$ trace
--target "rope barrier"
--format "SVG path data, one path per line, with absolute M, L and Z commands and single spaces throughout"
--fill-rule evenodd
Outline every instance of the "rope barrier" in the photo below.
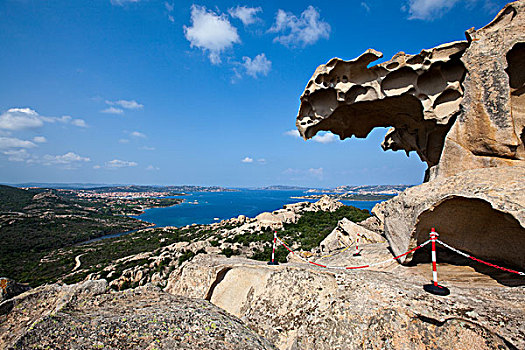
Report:
M 490 263 L 474 257 L 468 254 L 450 246 L 447 244 L 439 240 L 436 240 L 436 242 L 440 243 L 440 244 L 456 253 L 477 262 L 484 264 L 488 266 L 508 272 L 516 274 L 523 276 L 525 276 L 525 272 L 522 272 L 503 267 Z
M 303 261 L 309 264 L 324 268 L 335 269 L 345 269 L 350 270 L 367 268 L 383 264 L 391 261 L 396 260 L 417 250 L 431 242 L 429 240 L 410 250 L 398 256 L 381 261 L 364 265 L 356 266 L 337 266 L 325 265 L 314 262 L 304 258 L 298 253 L 295 252 L 289 247 L 277 236 L 277 242 L 280 244 L 291 253 L 298 258 Z
M 281 245 L 290 252 L 290 253 L 306 263 L 314 265 L 322 268 L 351 270 L 368 268 L 396 260 L 409 254 L 412 253 L 430 243 L 431 243 L 432 277 L 432 284 L 423 285 L 424 290 L 435 295 L 445 296 L 450 294 L 450 290 L 448 288 L 438 284 L 437 273 L 437 261 L 436 242 L 447 248 L 469 259 L 503 271 L 516 274 L 521 276 L 525 276 L 525 272 L 518 271 L 496 265 L 474 257 L 443 242 L 438 239 L 439 234 L 432 227 L 430 234 L 430 239 L 411 249 L 400 255 L 382 261 L 356 266 L 337 266 L 325 265 L 308 260 L 299 254 L 295 252 L 281 239 L 277 236 L 277 232 L 274 232 L 272 255 L 272 259 L 268 264 L 277 264 L 274 259 L 274 255 L 277 243 Z M 341 253 L 350 248 L 349 246 L 340 251 L 330 255 L 321 256 L 321 259 L 332 256 L 336 254 Z M 359 252 L 358 248 L 359 236 L 356 245 L 356 253 L 352 254 L 354 256 L 359 256 Z

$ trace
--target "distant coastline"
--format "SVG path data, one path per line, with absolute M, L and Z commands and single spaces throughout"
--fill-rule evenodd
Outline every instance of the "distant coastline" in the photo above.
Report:
M 394 197 L 394 195 L 370 194 L 322 194 L 320 195 L 309 195 L 292 197 L 290 198 L 296 199 L 317 200 L 324 196 L 328 196 L 336 200 L 357 201 L 382 201 L 390 199 Z

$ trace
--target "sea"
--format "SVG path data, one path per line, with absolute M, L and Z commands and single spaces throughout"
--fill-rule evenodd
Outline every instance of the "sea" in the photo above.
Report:
M 185 198 L 185 203 L 171 207 L 146 209 L 145 213 L 134 217 L 144 221 L 152 223 L 159 227 L 170 226 L 180 227 L 193 224 L 209 224 L 241 215 L 249 217 L 254 217 L 263 212 L 270 212 L 282 208 L 283 205 L 305 201 L 315 202 L 316 200 L 293 198 L 306 195 L 305 191 L 301 190 L 253 190 L 244 189 L 234 192 L 198 192 L 188 193 L 184 196 L 174 196 L 173 198 Z M 379 201 L 351 201 L 343 200 L 341 203 L 370 211 Z

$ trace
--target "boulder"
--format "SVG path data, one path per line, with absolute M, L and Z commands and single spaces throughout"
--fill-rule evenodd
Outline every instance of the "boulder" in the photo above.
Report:
M 320 249 L 322 254 L 328 254 L 335 251 L 341 250 L 348 247 L 356 245 L 358 237 L 360 237 L 359 241 L 361 245 L 366 244 L 384 242 L 385 240 L 382 236 L 363 227 L 345 218 L 339 221 L 336 227 L 320 244 Z
M 333 212 L 345 205 L 342 204 L 342 203 L 331 197 L 324 194 L 321 198 L 312 205 L 312 206 L 316 212 L 318 210 L 322 211 L 326 211 Z
M 374 127 L 391 127 L 382 145 L 383 149 L 415 151 L 428 166 L 425 180 L 443 176 L 450 176 L 469 169 L 523 164 L 525 160 L 524 140 L 525 136 L 525 75 L 525 0 L 509 3 L 491 23 L 477 31 L 472 29 L 466 32 L 467 40 L 447 43 L 412 56 L 401 52 L 388 61 L 371 67 L 367 65 L 383 56 L 380 52 L 370 49 L 354 60 L 346 61 L 336 58 L 318 67 L 303 92 L 296 122 L 300 134 L 306 139 L 311 138 L 321 130 L 331 131 L 342 139 L 354 136 L 362 138 L 366 137 Z
M 274 349 L 273 345 L 247 328 L 238 318 L 232 316 L 205 300 L 198 300 L 168 294 L 155 287 L 147 286 L 116 293 L 108 293 L 106 289 L 107 285 L 106 281 L 90 281 L 69 286 L 51 285 L 40 287 L 19 296 L 13 302 L 16 306 L 0 319 L 0 348 L 7 349 L 51 348 L 56 349 L 150 349 Z

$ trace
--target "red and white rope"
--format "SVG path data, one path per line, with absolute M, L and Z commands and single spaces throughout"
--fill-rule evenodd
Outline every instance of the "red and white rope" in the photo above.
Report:
M 525 273 L 523 272 L 518 271 L 499 266 L 482 260 L 474 257 L 468 254 L 450 246 L 447 244 L 437 239 L 436 240 L 436 241 L 445 247 L 463 256 L 472 260 L 492 267 L 498 269 L 523 276 L 525 276 Z
M 290 252 L 301 260 L 305 262 L 319 267 L 333 269 L 345 269 L 349 270 L 358 269 L 362 269 L 384 264 L 393 260 L 396 260 L 404 256 L 421 248 L 431 242 L 429 240 L 410 250 L 398 256 L 381 261 L 364 265 L 356 266 L 333 266 L 320 264 L 309 260 L 303 257 L 299 254 L 295 252 L 284 243 L 281 239 L 277 237 L 277 241 L 282 245 Z

